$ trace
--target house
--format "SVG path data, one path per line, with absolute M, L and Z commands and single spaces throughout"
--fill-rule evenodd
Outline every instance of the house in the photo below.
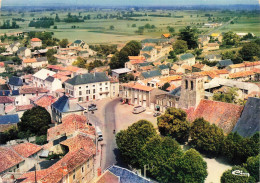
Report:
M 168 93 L 164 91 L 159 89 L 147 86 L 132 82 L 132 83 L 123 84 L 122 87 L 122 97 L 123 103 L 131 104 L 136 105 L 141 105 L 141 106 L 153 109 L 154 108 L 155 100 L 155 95 L 157 95 L 163 93 Z
M 48 50 L 49 49 L 41 49 L 37 50 L 36 49 L 33 53 L 32 51 L 32 55 L 34 55 L 34 57 L 39 58 L 37 57 L 42 57 L 46 56 L 46 54 Z
M 231 59 L 227 59 L 225 60 L 220 60 L 217 64 L 216 66 L 219 68 L 223 69 L 224 68 L 230 65 L 233 65 L 233 61 Z
M 220 61 L 222 58 L 222 56 L 218 54 L 209 54 L 207 55 L 203 58 L 207 61 L 211 62 L 216 61 Z
M 14 44 L 12 44 L 6 47 L 6 52 L 15 53 L 18 51 L 19 48 L 20 47 Z
M 21 78 L 14 76 L 13 76 L 9 79 L 8 83 L 12 91 L 13 90 L 17 90 L 23 86 L 23 82 Z
M 31 56 L 31 50 L 29 48 L 25 47 L 20 47 L 17 52 L 17 55 L 21 58 L 25 58 L 23 57 L 27 58 L 30 58 Z
M 70 114 L 75 114 L 82 115 L 84 110 L 84 108 L 80 105 L 77 102 L 74 98 L 70 98 L 66 95 L 64 95 L 61 97 L 55 102 L 51 105 L 52 112 L 52 116 L 53 120 L 59 123 L 61 123 L 62 118 Z
M 19 121 L 20 121 L 19 118 L 18 114 L 12 114 L 8 115 L 1 115 L 0 118 L 0 133 L 5 131 L 9 129 L 13 126 L 16 126 Z
M 8 105 L 14 105 L 15 98 L 14 97 L 4 96 L 0 96 L 0 114 L 3 114 L 1 115 L 5 114 L 5 110 Z
M 247 71 L 255 69 L 260 69 L 260 61 L 256 61 L 252 62 L 245 62 L 238 64 L 229 65 L 226 69 L 231 73 L 234 73 L 243 71 Z
M 125 63 L 125 68 L 127 68 L 131 70 L 136 71 L 138 68 L 138 64 L 144 63 L 145 61 L 145 57 L 141 56 L 129 56 L 128 59 L 129 57 L 129 61 Z
M 168 65 L 159 65 L 157 68 L 161 71 L 161 75 L 166 76 L 170 75 L 169 74 L 169 72 L 170 70 Z
M 51 114 L 52 114 L 51 107 L 52 104 L 58 100 L 53 96 L 51 95 L 46 95 L 48 94 L 36 97 L 30 99 L 30 103 L 34 105 L 35 106 L 40 106 L 44 108 Z
M 233 132 L 237 132 L 240 135 L 244 137 L 249 137 L 253 135 L 257 132 L 259 132 L 260 128 L 259 126 L 260 124 L 260 120 L 259 116 L 260 112 L 260 99 L 258 98 L 249 97 L 247 101 L 240 118 L 236 124 L 233 130 Z
M 92 139 L 87 136 L 83 134 L 80 134 L 76 136 L 62 142 L 64 149 L 69 152 L 60 160 L 47 169 L 37 171 L 36 181 L 35 178 L 35 171 L 28 172 L 23 174 L 18 180 L 19 182 L 24 183 L 30 183 L 35 181 L 40 182 L 46 183 L 75 182 L 76 180 L 80 180 L 80 182 L 91 182 L 96 175 L 94 169 L 94 159 L 96 154 L 95 145 Z
M 53 76 L 55 73 L 55 72 L 45 69 L 41 69 L 41 70 L 37 72 L 32 76 L 33 84 L 34 86 L 39 87 L 46 87 L 45 84 L 46 77 L 47 79 L 49 76 Z
M 42 151 L 42 147 L 35 144 L 29 143 L 21 143 L 23 144 L 19 144 L 10 146 L 1 146 L 0 149 L 0 165 L 1 163 L 0 171 L 0 175 L 9 174 L 22 173 L 27 171 L 33 167 L 37 161 L 36 159 L 38 154 Z
M 82 40 L 75 40 L 74 42 L 69 44 L 68 47 L 68 48 L 72 48 L 79 47 L 89 49 L 89 46 Z
M 48 65 L 48 61 L 46 57 L 40 57 L 38 58 L 31 58 L 23 59 L 22 66 L 24 67 L 31 66 L 33 68 L 43 67 Z
M 121 69 L 116 69 L 112 70 L 112 77 L 114 77 L 118 79 L 119 79 L 121 75 L 124 75 L 132 72 L 133 71 L 127 68 L 119 68 Z
M 189 53 L 185 54 L 183 54 L 179 56 L 179 59 L 178 64 L 186 64 L 190 66 L 194 65 L 195 63 L 195 58 L 193 54 Z
M 215 43 L 209 43 L 206 45 L 202 47 L 203 51 L 208 52 L 206 51 L 217 50 L 219 49 L 219 45 L 216 41 Z
M 170 39 L 171 38 L 171 34 L 167 33 L 163 34 L 161 36 L 162 39 Z
M 153 182 L 146 178 L 141 176 L 136 173 L 125 168 L 120 167 L 115 165 L 109 167 L 98 179 L 93 182 L 96 183 L 117 183 L 149 183 Z
M 54 57 L 57 58 L 57 62 L 61 63 L 66 66 L 69 66 L 73 64 L 73 62 L 77 60 L 78 56 L 72 56 L 66 55 L 62 56 L 64 55 L 59 55 L 55 54 Z
M 119 80 L 115 78 L 109 78 L 110 80 L 110 96 L 111 98 L 116 97 L 120 96 L 119 95 Z
M 24 105 L 16 106 L 16 112 L 18 115 L 20 119 L 23 115 L 24 113 L 24 112 L 33 108 L 35 106 L 31 104 L 27 104 L 29 105 Z
M 56 77 L 50 76 L 48 76 L 44 81 L 44 87 L 51 92 L 53 92 L 57 90 L 57 89 L 61 89 L 62 87 L 62 81 Z
M 46 89 L 45 88 L 29 86 L 24 86 L 22 87 L 21 87 L 19 91 L 19 95 L 17 97 L 16 95 L 15 101 L 15 105 L 29 105 L 30 103 L 30 98 L 44 95 L 48 93 L 50 91 Z
M 160 78 L 162 75 L 160 70 L 151 70 L 153 71 L 144 72 L 143 71 L 139 77 L 139 79 L 140 79 L 143 80 L 141 79 L 156 78 Z
M 147 61 L 148 60 L 155 60 L 153 59 L 157 58 L 157 49 L 153 46 L 148 46 L 144 47 L 140 52 L 140 55 L 145 57 Z
M 207 71 L 211 70 L 211 67 L 208 66 L 204 64 L 202 64 L 198 62 L 197 64 L 196 62 L 196 64 L 192 66 L 192 72 L 196 72 Z
M 110 80 L 107 76 L 106 74 L 101 72 L 102 73 L 90 73 L 86 74 L 78 75 L 70 79 L 65 82 L 65 90 L 67 94 L 68 92 L 71 96 L 75 98 L 80 102 L 94 100 L 107 98 L 111 96 L 110 90 L 111 86 Z
M 229 74 L 229 78 L 232 79 L 234 79 L 238 81 L 254 81 L 255 79 L 255 77 L 256 73 L 252 70 L 250 71 L 243 71 Z
M 209 36 L 213 37 L 211 38 L 219 42 L 222 42 L 223 36 L 219 33 L 213 33 Z
M 30 40 L 30 44 L 33 49 L 37 47 L 40 48 L 38 47 L 42 47 L 42 40 L 41 40 L 38 38 L 33 38 Z

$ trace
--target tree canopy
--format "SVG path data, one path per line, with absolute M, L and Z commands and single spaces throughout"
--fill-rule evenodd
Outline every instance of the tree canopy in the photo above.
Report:
M 224 33 L 223 38 L 223 44 L 228 45 L 236 45 L 238 44 L 240 40 L 239 36 L 235 33 L 231 31 Z
M 148 121 L 144 120 L 140 120 L 129 127 L 128 129 L 120 131 L 116 136 L 116 142 L 121 154 L 124 161 L 128 164 L 134 167 L 140 167 L 140 165 L 139 158 L 142 157 L 142 152 L 141 150 L 144 145 L 148 140 L 150 138 L 156 135 L 156 132 L 152 124 Z
M 249 157 L 246 162 L 245 167 L 248 171 L 250 174 L 250 176 L 254 177 L 255 181 L 258 182 L 259 182 L 259 175 L 260 177 L 259 171 L 260 161 L 259 163 L 260 158 L 260 154 L 257 154 L 259 155 L 253 157 Z
M 37 107 L 33 107 L 32 109 L 25 111 L 21 119 L 21 122 L 18 123 L 18 128 L 20 132 L 25 132 L 25 133 L 29 132 L 32 135 L 46 135 L 47 133 L 47 129 L 49 128 L 49 124 L 51 124 L 51 117 L 49 113 L 45 108 L 38 106 Z
M 60 47 L 62 48 L 66 48 L 69 42 L 68 39 L 62 39 L 59 43 Z
M 198 39 L 198 30 L 196 28 L 192 28 L 189 26 L 188 25 L 185 29 L 181 29 L 179 35 L 181 40 L 182 40 L 186 41 L 189 49 L 193 49 L 198 47 L 197 41 Z
M 246 43 L 239 52 L 242 58 L 246 61 L 251 61 L 258 60 L 260 57 L 260 47 L 257 43 L 253 42 L 249 42 L 251 43 Z
M 176 54 L 180 54 L 185 53 L 188 49 L 187 41 L 181 40 L 177 40 L 173 45 L 173 49 Z
M 157 118 L 157 124 L 161 135 L 168 136 L 168 135 L 175 139 L 179 142 L 183 142 L 182 143 L 188 140 L 190 127 L 190 123 L 186 120 L 186 112 L 180 109 L 172 108 L 168 108 L 165 113 L 165 114 Z
M 224 134 L 222 129 L 218 128 L 215 124 L 211 125 L 210 124 L 210 123 L 202 118 L 198 118 L 192 123 L 190 133 L 191 139 L 190 144 L 200 151 L 200 152 L 207 153 L 207 155 L 214 156 L 219 154 L 221 150 L 222 145 L 224 138 Z
M 255 182 L 253 177 L 249 176 L 251 177 L 245 176 L 241 176 L 232 174 L 233 171 L 238 170 L 243 172 L 244 173 L 248 173 L 248 171 L 244 168 L 240 166 L 235 166 L 233 167 L 232 168 L 232 169 L 226 171 L 222 174 L 221 179 L 221 183 L 250 183 Z
M 73 64 L 71 65 L 79 67 L 80 68 L 86 68 L 86 62 L 87 64 L 86 60 L 80 57 L 77 57 L 77 60 L 73 62 Z

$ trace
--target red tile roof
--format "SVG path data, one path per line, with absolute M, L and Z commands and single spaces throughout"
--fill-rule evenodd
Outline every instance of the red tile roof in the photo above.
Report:
M 9 103 L 13 103 L 15 100 L 13 97 L 5 96 L 0 96 L 0 104 Z
M 46 108 L 47 107 L 52 105 L 50 104 L 53 104 L 57 99 L 54 97 L 50 95 L 45 95 L 43 96 L 42 96 L 36 99 L 34 102 L 36 105 Z
M 25 59 L 24 58 L 23 63 L 33 63 L 37 62 L 36 58 L 27 58 L 29 59 Z
M 47 93 L 50 91 L 44 88 L 36 87 L 28 86 L 24 86 L 20 89 L 20 93 L 23 94 L 28 94 L 35 93 L 36 95 L 37 91 L 39 93 Z
M 30 104 L 28 105 L 24 105 L 16 106 L 16 111 L 25 111 L 30 109 L 34 107 L 34 105 Z
M 245 77 L 253 75 L 255 75 L 255 72 L 253 71 L 240 71 L 242 72 L 238 72 L 229 74 L 229 78 L 232 78 L 230 79 L 234 78 L 238 78 Z
M 0 62 L 0 67 L 4 67 L 5 66 L 4 62 Z
M 228 133 L 231 132 L 238 120 L 242 112 L 243 108 L 243 106 L 236 105 L 234 104 L 208 100 L 201 100 L 201 101 L 195 110 L 189 118 L 190 121 L 194 121 L 197 118 L 203 117 L 204 119 L 208 121 L 212 124 L 216 124 L 219 127 L 223 129 L 224 133 Z
M 31 41 L 34 42 L 40 42 L 42 41 L 38 38 L 32 38 Z
M 171 91 L 175 89 L 177 87 L 173 84 L 171 85 L 165 90 L 170 91 Z
M 86 130 L 83 132 L 90 134 L 90 135 L 94 135 L 95 133 L 95 128 L 91 126 L 87 125 L 86 120 L 87 122 L 86 116 L 73 114 L 69 114 L 71 115 L 68 115 L 63 118 L 62 119 L 62 124 L 56 126 L 48 129 L 47 141 L 48 140 L 54 139 L 58 136 L 62 134 L 66 133 L 66 135 L 74 133 L 77 130 Z
M 201 69 L 205 66 L 204 64 L 196 63 L 196 64 L 191 67 L 193 67 Z
M 149 91 L 153 90 L 154 88 L 147 86 L 136 83 L 126 83 L 128 84 L 123 84 L 124 87 L 136 89 L 138 90 Z
M 108 170 L 106 170 L 98 179 L 96 182 L 97 183 L 118 183 L 120 182 L 120 178 Z
M 163 34 L 162 35 L 166 38 L 170 38 L 171 36 L 171 34 L 167 33 Z
M 9 147 L 0 147 L 0 173 L 18 164 L 23 161 L 23 159 L 19 154 L 14 151 Z
M 42 147 L 35 144 L 29 143 L 23 143 L 21 144 L 20 144 L 12 146 L 12 147 L 17 153 L 25 158 L 27 158 L 34 154 L 38 152 L 42 149 Z
M 234 68 L 249 67 L 260 65 L 260 61 L 257 61 L 253 62 L 245 62 L 238 64 L 233 64 L 228 67 Z
M 47 67 L 50 69 L 59 70 L 63 70 L 64 67 L 60 65 L 48 65 Z

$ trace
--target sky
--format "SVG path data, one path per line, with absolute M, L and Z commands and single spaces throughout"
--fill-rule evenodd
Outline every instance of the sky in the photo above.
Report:
M 169 6 L 181 5 L 214 5 L 245 4 L 259 4 L 260 0 L 2 0 L 3 5 L 7 6 L 18 5 L 35 5 L 33 6 L 42 5 L 52 4 L 55 3 L 62 4 L 66 5 L 71 4 L 75 5 L 76 3 L 82 5 L 90 5 L 121 6 L 129 5 L 132 6 L 164 6 L 171 5 Z

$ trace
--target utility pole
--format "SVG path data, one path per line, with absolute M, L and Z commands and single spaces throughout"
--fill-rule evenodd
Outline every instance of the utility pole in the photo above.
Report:
M 37 182 L 36 169 L 37 168 L 35 163 L 35 183 L 37 183 Z

